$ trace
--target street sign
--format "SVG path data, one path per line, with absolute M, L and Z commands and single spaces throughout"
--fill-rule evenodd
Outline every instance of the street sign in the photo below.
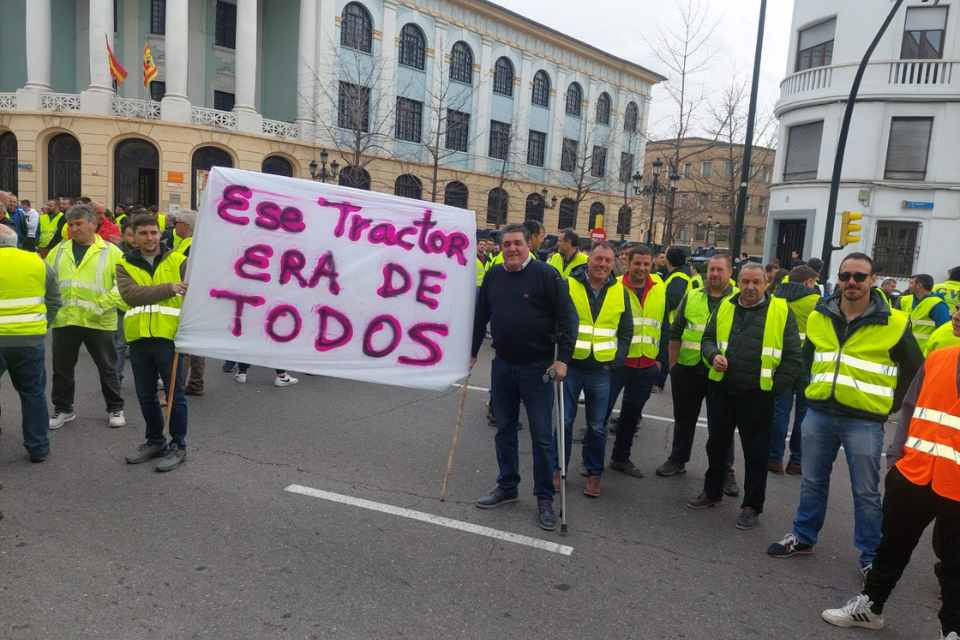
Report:
M 924 209 L 931 210 L 935 207 L 933 202 L 914 201 L 903 201 L 902 204 L 903 208 L 908 209 Z
M 599 242 L 607 240 L 607 235 L 605 229 L 601 228 L 594 228 L 591 233 L 591 239 L 595 242 Z
M 33 166 L 32 163 L 17 163 L 17 169 L 20 170 L 32 170 Z

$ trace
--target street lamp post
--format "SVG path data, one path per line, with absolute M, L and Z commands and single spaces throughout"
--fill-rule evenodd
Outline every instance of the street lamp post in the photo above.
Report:
M 676 191 L 680 177 L 675 173 L 671 173 L 669 177 L 669 187 L 662 187 L 659 182 L 659 177 L 664 166 L 662 159 L 658 158 L 652 163 L 653 177 L 652 184 L 648 185 L 643 185 L 643 175 L 637 172 L 632 179 L 634 183 L 634 191 L 636 195 L 650 196 L 651 200 L 649 222 L 646 234 L 646 243 L 652 245 L 655 208 L 657 195 L 661 193 L 665 194 Z
M 319 181 L 325 183 L 328 179 L 336 180 L 339 174 L 340 168 L 339 164 L 335 159 L 331 162 L 328 169 L 328 161 L 329 155 L 326 149 L 321 149 L 320 156 L 320 163 L 319 168 L 316 160 L 312 160 L 308 166 L 311 177 L 314 181 Z

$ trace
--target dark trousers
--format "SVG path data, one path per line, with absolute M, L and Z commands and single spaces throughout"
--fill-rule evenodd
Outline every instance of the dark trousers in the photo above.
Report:
M 496 426 L 495 444 L 499 471 L 497 480 L 498 486 L 510 493 L 516 492 L 520 482 L 518 428 L 520 402 L 525 406 L 530 429 L 534 471 L 534 495 L 540 498 L 553 500 L 553 478 L 555 454 L 552 416 L 554 396 L 554 382 L 543 382 L 543 375 L 551 363 L 527 365 L 513 365 L 495 357 L 492 368 L 493 403 Z
M 908 481 L 895 466 L 886 475 L 883 511 L 882 538 L 871 568 L 866 577 L 864 592 L 881 609 L 896 585 L 909 561 L 912 553 L 927 526 L 935 519 L 942 539 L 941 552 L 943 556 L 938 577 L 941 589 L 942 601 L 939 617 L 944 635 L 954 632 L 960 633 L 960 503 L 937 495 L 929 485 L 920 486 Z
M 108 413 L 123 410 L 124 402 L 120 392 L 119 380 L 116 367 L 117 355 L 114 340 L 115 332 L 76 326 L 66 326 L 52 330 L 53 363 L 52 402 L 56 410 L 69 413 L 73 411 L 75 388 L 75 370 L 81 345 L 85 346 L 98 370 L 102 392 Z
M 735 429 L 739 431 L 744 457 L 745 474 L 743 507 L 751 507 L 759 513 L 763 511 L 767 478 L 767 467 L 774 398 L 773 393 L 759 390 L 733 393 L 723 384 L 708 382 L 708 434 L 707 451 L 709 466 L 705 479 L 704 492 L 709 498 L 721 498 L 723 485 L 729 467 L 727 460 Z
M 651 394 L 653 385 L 659 384 L 660 376 L 659 367 L 655 366 L 643 368 L 620 367 L 614 373 L 614 377 L 620 377 L 623 383 L 624 395 L 620 417 L 617 427 L 616 437 L 611 457 L 614 462 L 627 462 L 630 458 L 633 440 L 637 431 L 637 425 L 642 416 L 642 411 Z M 611 393 L 611 403 L 616 399 Z
M 189 378 L 186 386 L 193 391 L 203 392 L 204 386 L 205 358 L 200 356 L 182 354 L 181 358 L 186 358 L 189 366 Z
M 674 429 L 672 449 L 669 459 L 676 464 L 686 464 L 690 460 L 702 404 L 707 395 L 707 385 L 708 379 L 705 371 L 697 367 L 677 365 L 670 370 L 672 396 L 674 411 Z M 732 437 L 726 460 L 728 468 L 732 469 L 734 464 L 734 448 Z
M 157 392 L 157 382 L 158 377 L 163 381 L 165 390 L 169 393 L 175 346 L 173 341 L 161 339 L 141 339 L 130 343 L 130 360 L 135 380 L 136 392 L 145 423 L 145 439 L 150 444 L 166 444 L 163 432 L 164 418 Z M 180 356 L 178 364 L 170 423 L 171 445 L 186 448 L 187 420 L 187 405 L 184 390 L 185 356 Z
M 236 364 L 238 372 L 243 374 L 247 373 L 251 365 L 248 363 L 229 361 L 225 361 L 225 366 L 231 366 Z M 275 369 L 275 373 L 278 375 L 281 375 L 287 371 L 283 369 Z
M 49 420 L 46 398 L 46 380 L 44 344 L 34 346 L 0 347 L 0 378 L 5 371 L 9 372 L 13 386 L 20 396 L 22 411 L 22 430 L 24 446 L 31 455 L 43 456 L 49 452 L 48 428 Z

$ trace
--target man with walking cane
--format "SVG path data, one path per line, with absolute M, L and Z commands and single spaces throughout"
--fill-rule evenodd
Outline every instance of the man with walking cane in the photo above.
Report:
M 525 405 L 529 423 L 534 466 L 534 493 L 538 502 L 538 525 L 545 530 L 553 531 L 557 524 L 553 506 L 554 437 L 552 432 L 553 386 L 543 374 L 552 369 L 557 380 L 562 382 L 573 354 L 576 319 L 565 284 L 557 271 L 542 261 L 533 260 L 530 253 L 529 232 L 523 225 L 511 224 L 502 230 L 503 263 L 493 266 L 484 279 L 477 295 L 471 365 L 475 364 L 489 321 L 495 355 L 492 366 L 493 405 L 497 430 L 495 441 L 499 471 L 496 488 L 476 502 L 477 508 L 488 509 L 517 500 L 520 480 L 517 425 L 520 403 Z
M 160 243 L 160 230 L 156 218 L 150 214 L 138 214 L 132 222 L 138 247 L 126 255 L 117 267 L 117 282 L 121 297 L 130 307 L 124 318 L 124 333 L 130 345 L 130 360 L 134 375 L 137 396 L 146 425 L 146 439 L 133 454 L 126 457 L 127 464 L 138 464 L 160 457 L 155 469 L 160 472 L 172 471 L 186 459 L 187 406 L 184 393 L 183 362 L 176 356 L 174 340 L 178 327 L 180 310 L 187 285 L 183 280 L 187 258 L 181 253 L 163 249 Z M 158 375 L 168 393 L 173 393 L 170 421 L 170 443 L 165 442 L 164 419 L 157 396 Z M 175 366 L 177 370 L 172 383 L 170 378 Z

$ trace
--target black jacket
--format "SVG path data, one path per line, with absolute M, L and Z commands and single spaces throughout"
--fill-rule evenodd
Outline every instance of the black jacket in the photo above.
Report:
M 666 304 L 668 312 L 671 312 L 678 308 L 688 288 L 688 281 L 682 278 L 676 278 L 667 286 L 666 295 Z M 691 266 L 685 264 L 677 268 L 675 272 L 671 272 L 663 277 L 665 281 L 677 271 L 685 274 L 689 277 L 692 277 L 693 273 Z
M 815 295 L 820 296 L 820 291 L 816 288 L 808 288 L 803 283 L 797 282 L 784 282 L 777 285 L 774 295 L 784 299 L 788 302 L 792 302 L 801 299 L 810 295 Z
M 633 334 L 632 312 L 628 293 L 625 286 L 623 292 L 625 311 L 621 315 L 617 332 L 617 353 L 613 362 L 609 363 L 603 363 L 597 362 L 592 353 L 586 360 L 571 360 L 571 365 L 581 369 L 593 369 L 605 366 L 617 367 L 622 366 L 629 350 Z M 603 288 L 597 295 L 593 295 L 591 286 L 588 279 L 586 265 L 580 265 L 571 271 L 570 278 L 576 280 L 586 288 L 592 316 L 594 321 L 599 314 L 609 290 L 618 281 L 612 272 Z M 575 313 L 575 306 L 571 305 Z
M 730 300 L 736 306 L 728 345 L 725 355 L 729 364 L 722 383 L 731 392 L 753 391 L 759 390 L 764 328 L 771 298 L 765 295 L 764 299 L 758 306 L 746 308 L 740 305 L 740 293 Z M 803 372 L 802 347 L 794 314 L 789 311 L 785 330 L 781 360 L 774 374 L 773 392 L 778 393 L 794 389 Z M 717 342 L 717 313 L 708 321 L 701 347 L 704 358 L 712 365 L 714 359 L 719 353 Z
M 821 300 L 814 310 L 831 319 L 841 348 L 848 338 L 862 327 L 873 325 L 887 325 L 892 311 L 876 291 L 871 291 L 871 302 L 864 314 L 848 323 L 839 305 L 840 288 L 835 295 Z M 923 364 L 923 356 L 908 324 L 907 328 L 900 340 L 889 352 L 891 359 L 898 365 L 898 379 L 891 413 L 899 410 L 912 380 Z M 840 404 L 832 397 L 826 400 L 807 400 L 808 406 L 827 414 L 879 422 L 886 422 L 888 416 L 858 410 Z M 807 339 L 803 349 L 804 366 L 809 375 L 813 362 L 815 347 L 811 341 Z

